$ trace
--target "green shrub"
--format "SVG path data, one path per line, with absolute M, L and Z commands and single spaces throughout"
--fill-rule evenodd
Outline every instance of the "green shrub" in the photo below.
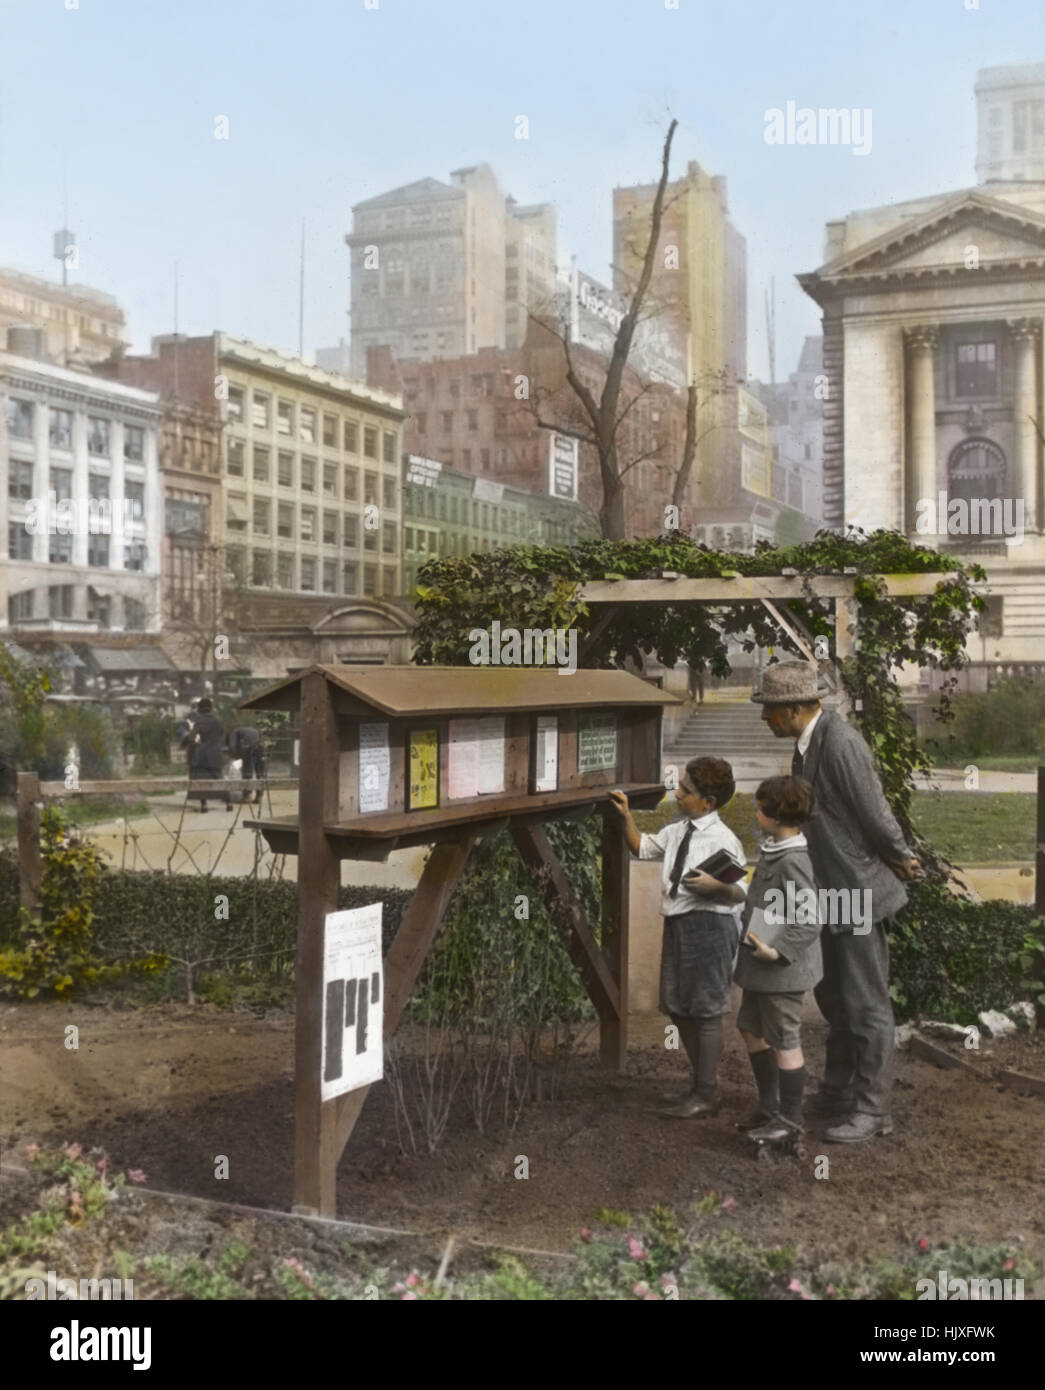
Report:
M 1003 679 L 987 693 L 967 693 L 954 696 L 950 706 L 953 717 L 945 731 L 937 724 L 927 742 L 941 757 L 977 759 L 986 755 L 1012 755 L 1025 754 L 1031 757 L 1045 752 L 1045 683 L 1019 678 Z
M 893 1001 L 899 1021 L 921 1017 L 961 1023 L 975 1023 L 977 1014 L 984 1009 L 1003 1009 L 1029 993 L 1027 936 L 1041 938 L 1042 925 L 1031 907 L 998 900 L 977 903 L 951 894 L 944 885 L 930 881 L 908 884 L 909 902 L 893 921 L 889 933 Z

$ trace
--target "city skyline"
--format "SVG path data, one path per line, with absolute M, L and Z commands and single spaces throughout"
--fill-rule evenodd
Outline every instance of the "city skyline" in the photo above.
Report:
M 57 279 L 50 238 L 63 221 L 63 178 L 68 188 L 68 224 L 77 234 L 81 262 L 69 277 L 115 295 L 127 314 L 132 351 L 173 327 L 175 263 L 178 268 L 180 330 L 193 335 L 221 328 L 286 353 L 297 351 L 300 224 L 306 218 L 305 356 L 348 336 L 348 247 L 352 205 L 412 181 L 485 160 L 520 203 L 554 202 L 559 213 L 559 262 L 576 255 L 585 271 L 610 283 L 613 187 L 656 179 L 666 122 L 679 117 L 672 177 L 691 159 L 727 180 L 731 218 L 749 243 L 749 372 L 769 377 L 762 294 L 775 279 L 777 380 L 794 370 L 804 337 L 819 330 L 818 314 L 793 277 L 823 263 L 824 224 L 859 208 L 975 185 L 975 74 L 983 66 L 1031 60 L 1045 48 L 1045 25 L 1031 3 L 1015 4 L 1003 16 L 944 0 L 917 8 L 891 3 L 845 15 L 817 0 L 780 14 L 761 2 L 718 15 L 682 0 L 674 11 L 658 0 L 569 13 L 537 0 L 512 25 L 504 11 L 470 0 L 433 7 L 379 0 L 377 9 L 319 1 L 290 19 L 271 2 L 216 12 L 192 0 L 178 7 L 117 2 L 100 11 L 84 0 L 74 8 L 0 4 L 9 55 L 0 127 L 0 173 L 20 197 L 5 226 L 0 262 Z M 767 112 L 789 104 L 873 113 L 870 147 L 767 144 Z M 528 121 L 528 139 L 515 139 L 520 115 Z M 228 140 L 214 138 L 221 117 L 228 121 Z

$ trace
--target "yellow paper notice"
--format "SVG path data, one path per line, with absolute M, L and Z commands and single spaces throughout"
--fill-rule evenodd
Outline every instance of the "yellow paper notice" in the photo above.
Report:
M 409 809 L 434 808 L 438 806 L 438 730 L 434 729 L 413 730 L 410 735 L 409 752 Z

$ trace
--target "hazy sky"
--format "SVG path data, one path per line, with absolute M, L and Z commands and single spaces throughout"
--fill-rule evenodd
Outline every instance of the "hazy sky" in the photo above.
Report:
M 63 167 L 67 169 L 69 225 L 78 235 L 82 266 L 72 277 L 115 295 L 126 310 L 135 351 L 172 326 L 174 262 L 179 265 L 181 331 L 200 334 L 218 328 L 285 351 L 297 351 L 300 219 L 307 219 L 305 355 L 348 334 L 346 233 L 353 203 L 408 182 L 486 159 L 519 202 L 552 200 L 559 208 L 560 259 L 575 253 L 589 274 L 609 279 L 612 187 L 655 178 L 668 115 L 679 117 L 673 172 L 692 158 L 728 179 L 731 212 L 749 251 L 749 372 L 768 375 L 762 292 L 776 277 L 778 379 L 794 368 L 803 335 L 818 331 L 819 315 L 793 278 L 821 263 L 825 222 L 858 208 L 971 186 L 975 180 L 975 74 L 983 66 L 1045 60 L 1045 7 L 1037 0 L 912 0 L 677 0 L 677 11 L 660 0 L 379 0 L 376 10 L 351 0 L 0 0 L 0 262 L 57 279 L 50 238 L 62 221 Z M 871 108 L 873 146 L 865 157 L 846 147 L 766 145 L 765 112 L 790 100 L 809 107 Z M 229 140 L 214 139 L 216 116 L 228 117 Z M 518 115 L 529 117 L 529 140 L 514 138 Z

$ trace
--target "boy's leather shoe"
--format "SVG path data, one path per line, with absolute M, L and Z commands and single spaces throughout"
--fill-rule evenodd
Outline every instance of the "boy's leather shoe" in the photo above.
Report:
M 768 1123 L 773 1117 L 771 1113 L 756 1105 L 754 1109 L 743 1119 L 736 1122 L 736 1128 L 743 1132 L 752 1131 Z
M 803 1132 L 802 1127 L 786 1119 L 782 1115 L 777 1115 L 758 1127 L 750 1130 L 749 1138 L 762 1142 L 778 1142 L 792 1138 L 801 1138 Z
M 890 1117 L 858 1112 L 851 1115 L 842 1122 L 825 1130 L 823 1136 L 828 1142 L 845 1143 L 858 1143 L 880 1135 L 884 1136 L 892 1133 L 894 1126 Z
M 715 1115 L 718 1110 L 718 1102 L 713 1100 L 704 1100 L 694 1094 L 690 1094 L 680 1101 L 659 1111 L 662 1116 L 674 1118 L 706 1117 Z

